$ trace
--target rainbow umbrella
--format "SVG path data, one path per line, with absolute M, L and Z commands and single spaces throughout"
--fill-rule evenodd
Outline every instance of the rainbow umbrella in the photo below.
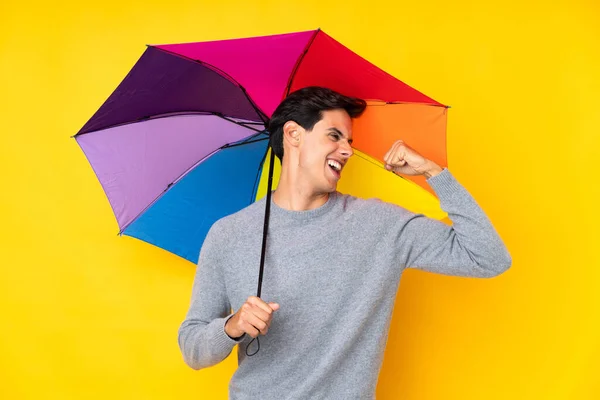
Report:
M 445 216 L 434 193 L 422 177 L 400 177 L 384 170 L 381 159 L 393 142 L 400 138 L 428 158 L 446 167 L 446 125 L 447 107 L 400 81 L 359 56 L 320 30 L 267 36 L 217 41 L 149 46 L 118 87 L 74 137 L 84 152 L 107 196 L 119 226 L 119 234 L 134 237 L 165 249 L 196 264 L 206 233 L 216 220 L 241 209 L 266 194 L 267 169 L 278 179 L 278 163 L 272 168 L 263 168 L 268 152 L 268 133 L 265 129 L 269 116 L 288 93 L 306 86 L 324 86 L 344 94 L 368 99 L 367 111 L 354 123 L 354 146 L 356 156 L 349 161 L 337 190 L 363 197 L 377 197 L 438 218 Z

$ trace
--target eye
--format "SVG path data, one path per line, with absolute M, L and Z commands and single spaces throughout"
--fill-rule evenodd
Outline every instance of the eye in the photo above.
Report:
M 330 135 L 330 136 L 336 140 L 336 141 L 340 139 L 340 135 L 339 134 L 335 132 L 331 132 Z

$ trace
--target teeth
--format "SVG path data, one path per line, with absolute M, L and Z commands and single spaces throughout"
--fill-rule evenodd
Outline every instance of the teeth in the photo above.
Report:
M 334 160 L 327 160 L 328 164 L 328 165 L 332 167 L 338 171 L 342 170 L 341 169 L 341 164 L 338 162 Z

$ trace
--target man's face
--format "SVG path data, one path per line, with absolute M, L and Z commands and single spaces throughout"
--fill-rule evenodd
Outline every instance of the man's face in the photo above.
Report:
M 336 109 L 322 112 L 323 117 L 313 128 L 311 132 L 304 132 L 300 147 L 299 158 L 300 170 L 312 188 L 314 193 L 329 193 L 335 191 L 344 166 L 353 152 L 351 145 L 352 141 L 352 120 L 346 111 L 342 109 Z

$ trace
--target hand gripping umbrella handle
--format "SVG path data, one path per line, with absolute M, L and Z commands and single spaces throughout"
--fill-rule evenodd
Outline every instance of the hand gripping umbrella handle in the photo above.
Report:
M 275 153 L 270 145 L 270 154 L 268 178 L 266 199 L 264 223 L 262 244 L 260 266 L 257 293 L 257 298 L 261 296 L 262 281 L 266 251 L 266 242 L 269 222 L 271 197 L 274 163 Z M 254 356 L 260 349 L 259 338 L 253 338 L 246 348 L 246 356 Z M 248 349 L 254 340 L 256 340 L 257 346 L 257 350 L 251 354 L 248 353 Z

